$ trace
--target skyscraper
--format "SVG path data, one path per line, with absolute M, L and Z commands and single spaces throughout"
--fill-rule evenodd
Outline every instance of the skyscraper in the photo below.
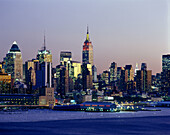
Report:
M 117 79 L 117 63 L 113 62 L 112 64 L 111 62 L 111 65 L 109 69 L 110 73 L 110 82 L 113 84 Z
M 82 63 L 85 64 L 91 64 L 93 67 L 94 62 L 93 64 L 93 47 L 89 37 L 89 31 L 87 26 L 87 32 L 86 39 L 83 46 L 82 57 Z
M 147 70 L 147 64 L 146 63 L 142 63 L 141 66 L 141 70 L 139 70 L 137 71 L 136 82 L 136 86 L 137 90 L 142 91 L 146 91 L 144 92 L 148 91 L 147 92 L 151 90 L 152 76 L 152 71 L 151 70 Z
M 139 71 L 138 67 L 138 63 L 136 63 L 135 72 L 135 77 L 137 74 L 138 69 Z
M 125 80 L 126 82 L 130 81 L 134 81 L 134 72 L 132 66 L 133 65 L 126 65 L 125 68 Z
M 5 59 L 4 57 L 5 67 L 5 72 L 9 74 L 11 74 L 11 78 L 15 80 L 14 81 L 16 80 L 21 81 L 23 76 L 23 64 L 22 55 L 20 50 L 18 46 L 16 41 L 14 41 L 12 46 L 9 52 L 7 53 Z
M 60 54 L 60 61 L 63 66 L 64 64 L 64 62 L 72 61 L 72 53 L 68 51 L 61 51 Z
M 162 76 L 161 74 L 162 78 L 161 80 L 162 86 L 162 90 L 168 90 L 170 87 L 170 82 L 169 84 L 170 80 L 170 54 L 166 54 L 168 55 L 163 55 L 162 58 L 162 74 L 161 72 Z
M 38 59 L 41 65 L 42 62 L 48 62 L 52 63 L 52 56 L 51 51 L 46 49 L 45 35 L 44 37 L 44 45 L 42 49 L 38 51 L 37 57 L 37 61 Z
M 82 70 L 82 81 L 83 89 L 84 91 L 88 89 L 91 89 L 92 87 L 92 68 L 91 64 L 83 64 L 81 68 Z

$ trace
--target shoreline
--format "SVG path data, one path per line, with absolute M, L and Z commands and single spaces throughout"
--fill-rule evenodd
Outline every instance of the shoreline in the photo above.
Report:
M 26 111 L 10 112 L 6 112 L 0 113 L 0 122 L 35 122 L 44 121 L 63 120 L 71 120 L 84 119 L 82 120 L 89 119 L 105 119 L 110 118 L 108 119 L 115 118 L 136 118 L 145 117 L 164 116 L 169 117 L 170 115 L 170 109 L 168 108 L 161 108 L 161 111 L 143 111 L 133 112 L 129 111 L 113 112 L 85 112 L 67 111 L 63 111 L 45 110 L 47 109 L 41 110 L 30 110 Z M 155 108 L 158 109 L 160 108 Z

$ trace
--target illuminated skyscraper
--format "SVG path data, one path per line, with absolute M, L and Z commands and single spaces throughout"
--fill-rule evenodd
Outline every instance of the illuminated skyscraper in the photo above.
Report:
M 42 49 L 38 51 L 37 57 L 37 61 L 38 59 L 41 65 L 42 62 L 48 62 L 52 63 L 52 56 L 51 51 L 46 49 L 45 35 L 44 37 L 44 45 Z
M 86 39 L 83 46 L 82 57 L 82 63 L 85 64 L 91 64 L 93 67 L 93 47 L 89 37 L 89 33 L 88 28 L 87 26 L 87 32 Z
M 11 78 L 15 80 L 14 81 L 16 80 L 21 81 L 23 76 L 23 64 L 22 55 L 20 50 L 18 46 L 16 41 L 14 41 L 12 46 L 10 50 L 4 59 L 5 65 L 5 72 L 9 74 L 11 74 Z
M 170 89 L 170 82 L 169 84 L 170 80 L 170 54 L 166 54 L 168 55 L 162 55 L 162 71 L 161 75 L 162 73 L 161 77 L 162 76 L 161 80 L 162 86 L 162 90 L 166 90 Z
M 135 77 L 137 74 L 138 69 L 139 71 L 138 64 L 139 63 L 136 63 L 135 73 Z
M 136 80 L 136 86 L 137 90 L 144 91 L 150 91 L 151 89 L 152 75 L 152 71 L 151 70 L 147 70 L 147 64 L 146 63 L 142 63 L 141 66 L 141 70 L 139 70 L 137 71 Z
M 109 69 L 110 73 L 110 82 L 113 84 L 117 79 L 117 63 L 113 62 L 112 64 L 111 62 L 111 65 Z

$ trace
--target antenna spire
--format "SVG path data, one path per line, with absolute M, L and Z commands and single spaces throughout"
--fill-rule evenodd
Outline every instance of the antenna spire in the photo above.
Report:
M 86 40 L 89 41 L 90 41 L 89 34 L 89 28 L 87 24 L 87 31 Z
M 87 24 L 87 34 L 89 34 L 89 29 Z
M 44 45 L 43 49 L 46 50 L 46 46 L 45 35 L 45 30 L 44 33 Z

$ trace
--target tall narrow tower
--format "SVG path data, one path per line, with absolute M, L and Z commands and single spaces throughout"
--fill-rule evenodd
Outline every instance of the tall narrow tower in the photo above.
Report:
M 93 67 L 93 47 L 89 37 L 89 33 L 88 26 L 87 27 L 87 32 L 86 39 L 83 46 L 82 57 L 82 63 L 85 64 L 91 64 Z
M 52 57 L 51 50 L 47 50 L 46 48 L 46 44 L 45 35 L 44 33 L 44 41 L 42 49 L 38 51 L 37 58 L 41 64 L 43 62 L 48 62 L 52 63 Z

